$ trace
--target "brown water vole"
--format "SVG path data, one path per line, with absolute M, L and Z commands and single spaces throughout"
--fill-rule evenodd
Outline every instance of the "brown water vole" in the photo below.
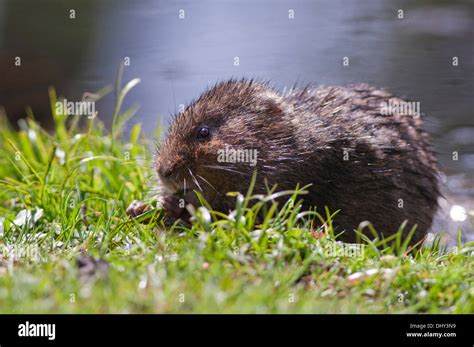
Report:
M 166 139 L 160 148 L 155 161 L 163 207 L 170 217 L 187 219 L 185 207 L 179 204 L 178 195 L 183 194 L 187 203 L 199 205 L 193 190 L 199 190 L 215 210 L 227 212 L 235 206 L 235 199 L 225 196 L 228 191 L 246 192 L 253 172 L 257 168 L 258 175 L 256 191 L 265 192 L 264 177 L 270 185 L 277 184 L 279 190 L 295 189 L 296 185 L 312 184 L 304 198 L 304 208 L 317 207 L 321 213 L 326 205 L 330 211 L 340 210 L 333 221 L 337 231 L 345 230 L 341 240 L 351 242 L 355 240 L 354 230 L 364 221 L 370 221 L 378 232 L 386 236 L 395 233 L 403 221 L 408 220 L 405 230 L 406 235 L 414 224 L 418 225 L 411 243 L 421 240 L 430 226 L 440 193 L 438 187 L 438 170 L 419 114 L 407 114 L 406 109 L 384 110 L 387 105 L 402 105 L 404 100 L 392 96 L 389 92 L 363 84 L 346 87 L 329 87 L 307 88 L 280 94 L 267 85 L 251 81 L 230 81 L 215 85 L 173 119 Z M 135 201 L 127 211 L 133 216 L 144 210 L 143 206 Z

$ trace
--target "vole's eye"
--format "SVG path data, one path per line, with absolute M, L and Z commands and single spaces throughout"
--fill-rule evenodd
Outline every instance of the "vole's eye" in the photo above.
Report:
M 201 128 L 200 128 L 197 135 L 197 139 L 203 139 L 209 137 L 210 133 L 210 129 L 207 127 L 203 127 Z

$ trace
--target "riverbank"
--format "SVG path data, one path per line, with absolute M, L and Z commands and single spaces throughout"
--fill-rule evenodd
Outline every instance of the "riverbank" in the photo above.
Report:
M 329 227 L 316 232 L 299 210 L 297 193 L 288 196 L 289 204 L 275 207 L 269 199 L 260 197 L 259 208 L 267 208 L 267 218 L 261 225 L 255 222 L 256 207 L 248 208 L 246 203 L 255 196 L 236 196 L 236 214 L 213 220 L 206 209 L 200 210 L 192 227 L 184 230 L 163 230 L 158 220 L 146 225 L 131 221 L 124 211 L 133 199 L 143 200 L 152 197 L 151 142 L 142 135 L 142 127 L 138 123 L 124 138 L 121 124 L 129 115 L 119 114 L 112 134 L 97 119 L 86 119 L 84 129 L 56 114 L 54 133 L 47 133 L 33 120 L 22 121 L 20 132 L 14 131 L 1 119 L 0 136 L 0 313 L 340 313 L 474 313 L 473 257 L 474 243 L 468 242 L 445 250 L 435 240 L 431 247 L 411 251 L 401 239 L 387 242 L 385 250 L 380 250 L 380 239 L 361 246 L 348 245 L 335 241 L 328 215 L 323 211 L 321 216 Z

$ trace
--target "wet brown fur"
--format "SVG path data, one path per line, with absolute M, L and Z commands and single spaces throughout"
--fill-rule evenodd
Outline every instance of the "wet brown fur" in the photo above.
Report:
M 380 104 L 389 100 L 402 101 L 386 91 L 363 84 L 346 87 L 329 87 L 307 88 L 280 94 L 266 84 L 243 80 L 231 80 L 216 85 L 176 116 L 170 127 L 168 135 L 156 156 L 156 169 L 170 169 L 172 174 L 169 178 L 159 177 L 162 194 L 174 194 L 183 190 L 186 180 L 186 201 L 197 205 L 192 189 L 201 190 L 203 195 L 215 210 L 226 212 L 236 203 L 224 194 L 229 191 L 246 191 L 254 168 L 247 163 L 217 163 L 217 151 L 228 145 L 236 149 L 257 149 L 258 191 L 265 192 L 264 177 L 271 184 L 277 184 L 279 190 L 290 189 L 310 183 L 309 194 L 304 196 L 305 209 L 316 206 L 321 212 L 325 205 L 332 211 L 340 210 L 335 219 L 336 230 L 345 230 L 342 240 L 355 241 L 355 230 L 361 221 L 370 221 L 378 232 L 387 236 L 396 232 L 403 221 L 407 219 L 406 233 L 417 223 L 417 228 L 411 243 L 421 240 L 429 228 L 436 209 L 439 195 L 436 159 L 432 153 L 427 134 L 422 129 L 422 117 L 415 115 L 382 115 Z M 207 140 L 196 140 L 197 131 L 203 126 L 211 128 L 211 137 Z M 349 159 L 344 161 L 344 154 L 348 154 Z

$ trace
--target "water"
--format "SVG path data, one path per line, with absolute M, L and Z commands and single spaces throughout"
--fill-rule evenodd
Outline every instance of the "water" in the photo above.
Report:
M 271 81 L 276 88 L 309 83 L 333 85 L 365 82 L 390 89 L 393 93 L 421 102 L 421 110 L 426 116 L 426 127 L 432 134 L 441 168 L 446 174 L 446 194 L 449 200 L 437 225 L 452 232 L 459 226 L 472 231 L 469 221 L 453 222 L 448 213 L 454 203 L 474 212 L 474 119 L 473 115 L 474 69 L 474 8 L 472 0 L 444 1 L 308 1 L 216 1 L 175 1 L 71 0 L 67 2 L 56 0 L 0 0 L 0 104 L 6 104 L 12 118 L 21 113 L 25 103 L 30 103 L 38 117 L 47 113 L 46 85 L 56 85 L 59 94 L 78 101 L 84 91 L 94 91 L 114 81 L 118 64 L 127 56 L 131 63 L 125 70 L 125 79 L 139 77 L 143 82 L 131 92 L 125 107 L 138 103 L 141 107 L 134 121 L 144 123 L 149 131 L 157 124 L 164 123 L 180 104 L 187 104 L 215 82 L 232 77 L 251 77 Z M 99 103 L 100 117 L 106 119 L 113 102 L 112 94 Z M 13 69 L 10 61 L 17 55 L 23 57 L 23 69 Z M 342 66 L 343 57 L 349 57 L 349 66 Z M 76 19 L 69 18 L 71 8 L 75 10 Z M 453 67 L 453 57 L 458 57 L 459 65 Z M 397 18 L 399 9 L 403 10 L 403 19 Z M 180 10 L 184 10 L 184 19 L 179 19 Z M 453 152 L 458 152 L 458 159 L 453 161 Z M 289 18 L 290 10 L 294 10 L 294 19 Z M 238 56 L 239 66 L 234 65 Z

